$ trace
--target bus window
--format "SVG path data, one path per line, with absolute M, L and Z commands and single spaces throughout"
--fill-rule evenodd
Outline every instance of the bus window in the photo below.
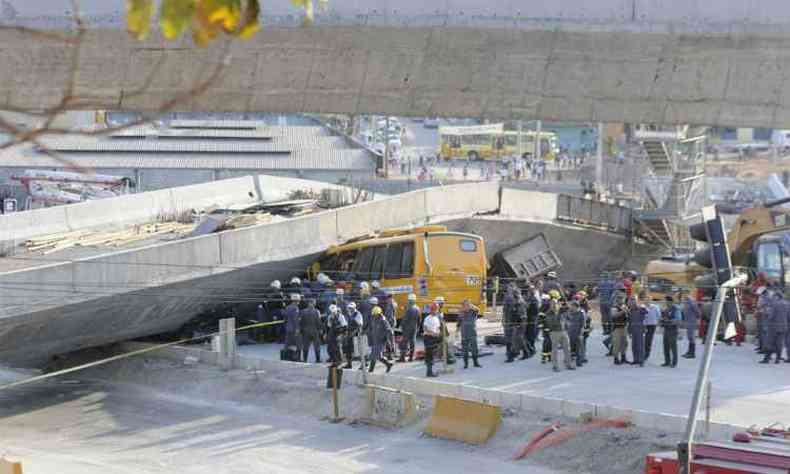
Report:
M 359 257 L 355 260 L 353 268 L 353 272 L 357 274 L 359 278 L 363 279 L 367 279 L 369 275 L 374 253 L 374 247 L 367 247 L 359 250 Z
M 494 148 L 500 150 L 504 148 L 504 137 L 498 136 L 500 137 L 495 137 L 494 142 Z
M 460 239 L 459 242 L 460 250 L 466 252 L 477 252 L 477 241 L 470 239 Z
M 408 242 L 403 244 L 402 262 L 401 267 L 401 272 L 404 277 L 411 277 L 414 273 L 414 262 L 415 258 L 414 247 L 414 242 Z
M 327 255 L 318 262 L 320 267 L 320 271 L 329 273 L 337 270 L 338 254 L 333 254 L 331 255 Z
M 460 148 L 461 146 L 461 140 L 460 136 L 454 135 L 450 136 L 447 136 L 446 138 L 447 144 L 448 142 L 450 148 Z
M 349 251 L 343 252 L 338 255 L 337 264 L 337 270 L 344 273 L 351 272 L 353 268 L 357 253 L 356 249 Z
M 510 134 L 505 137 L 505 141 L 506 145 L 510 147 L 514 147 L 518 146 L 518 137 L 519 136 Z
M 370 280 L 377 280 L 381 279 L 383 272 L 386 260 L 387 252 L 387 246 L 375 246 L 377 247 L 372 247 L 373 253 L 372 261 L 370 271 Z
M 401 271 L 401 265 L 404 247 L 403 244 L 397 243 L 399 244 L 390 244 L 387 251 L 387 257 L 384 272 L 384 279 L 395 279 L 402 278 Z

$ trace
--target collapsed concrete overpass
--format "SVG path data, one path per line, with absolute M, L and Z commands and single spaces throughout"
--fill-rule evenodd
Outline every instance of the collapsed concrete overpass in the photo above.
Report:
M 249 111 L 450 116 L 648 123 L 688 123 L 729 126 L 790 128 L 790 4 L 782 0 L 560 0 L 545 2 L 451 0 L 437 5 L 416 0 L 330 1 L 327 12 L 319 13 L 314 28 L 299 28 L 300 16 L 287 0 L 266 0 L 262 20 L 267 26 L 253 41 L 235 43 L 225 58 L 219 45 L 202 51 L 194 48 L 188 40 L 166 43 L 157 38 L 135 43 L 122 30 L 122 1 L 82 0 L 84 14 L 95 26 L 81 51 L 75 92 L 90 99 L 80 103 L 81 107 L 155 111 L 167 100 L 208 76 L 213 64 L 227 60 L 228 67 L 209 93 L 179 104 L 179 109 L 205 111 Z M 41 109 L 58 103 L 68 79 L 71 61 L 69 46 L 0 29 L 0 109 L 14 107 Z M 66 25 L 45 15 L 63 15 L 63 7 L 44 1 L 12 0 L 20 12 L 14 22 L 49 28 Z
M 224 302 L 259 302 L 270 280 L 287 278 L 306 269 L 316 256 L 329 246 L 382 229 L 443 222 L 453 229 L 474 232 L 486 238 L 489 254 L 517 244 L 541 231 L 554 240 L 568 274 L 591 279 L 606 264 L 613 268 L 635 268 L 652 254 L 650 248 L 621 235 L 560 223 L 557 219 L 557 198 L 555 194 L 504 189 L 494 182 L 436 187 L 281 221 L 199 236 L 149 244 L 124 250 L 103 249 L 90 255 L 11 255 L 0 262 L 0 363 L 12 365 L 37 365 L 51 355 L 123 340 L 175 330 L 200 312 Z M 168 208 L 172 201 L 208 207 L 213 199 L 222 202 L 244 201 L 271 188 L 270 176 L 251 176 L 235 179 L 46 209 L 49 227 L 39 228 L 36 219 L 27 218 L 30 226 L 42 233 L 97 227 L 118 220 L 144 222 L 147 215 L 156 215 L 161 206 Z M 22 241 L 31 234 L 19 229 L 12 235 L 6 233 L 3 237 Z M 13 215 L 22 226 L 29 211 Z

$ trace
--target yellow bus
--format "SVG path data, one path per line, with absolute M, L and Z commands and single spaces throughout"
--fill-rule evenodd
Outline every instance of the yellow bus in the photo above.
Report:
M 518 156 L 520 150 L 522 157 L 535 154 L 536 131 L 506 131 L 503 124 L 489 124 L 491 125 L 468 126 L 447 126 L 439 128 L 440 142 L 440 153 L 443 159 L 459 158 L 473 160 L 496 160 L 509 156 Z M 540 133 L 542 156 L 552 158 L 559 152 L 557 135 L 553 132 L 545 131 Z M 519 147 L 519 134 L 521 143 Z
M 692 263 L 688 263 L 684 260 L 662 259 L 648 262 L 644 272 L 647 282 L 649 296 L 653 299 L 663 300 L 666 295 L 675 296 L 680 290 L 689 291 L 695 290 L 695 279 L 700 276 L 705 275 L 709 270 Z
M 486 305 L 484 287 L 487 269 L 487 260 L 483 237 L 471 234 L 448 231 L 445 226 L 433 225 L 410 229 L 397 229 L 385 231 L 331 247 L 311 266 L 309 272 L 313 277 L 322 271 L 335 280 L 349 281 L 379 281 L 383 291 L 393 294 L 399 307 L 398 318 L 404 313 L 409 292 L 416 294 L 418 306 L 426 309 L 437 296 L 445 297 L 444 314 L 458 315 L 463 300 L 468 298 L 484 312 Z

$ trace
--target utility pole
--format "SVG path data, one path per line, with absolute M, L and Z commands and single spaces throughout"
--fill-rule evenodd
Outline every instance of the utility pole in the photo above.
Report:
M 603 143 L 604 127 L 602 122 L 599 122 L 598 125 L 597 148 L 596 163 L 595 168 L 595 178 L 596 186 L 599 186 L 599 193 L 603 188 Z
M 385 125 L 385 130 L 384 137 L 385 141 L 384 158 L 384 178 L 387 179 L 389 178 L 389 165 L 390 143 L 389 131 L 390 127 L 390 120 L 389 115 L 387 115 Z

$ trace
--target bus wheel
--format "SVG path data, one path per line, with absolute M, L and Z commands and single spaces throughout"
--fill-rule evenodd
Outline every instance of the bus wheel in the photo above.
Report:
M 475 161 L 479 160 L 479 156 L 477 152 L 473 151 L 468 152 L 468 156 L 469 160 L 474 161 Z

